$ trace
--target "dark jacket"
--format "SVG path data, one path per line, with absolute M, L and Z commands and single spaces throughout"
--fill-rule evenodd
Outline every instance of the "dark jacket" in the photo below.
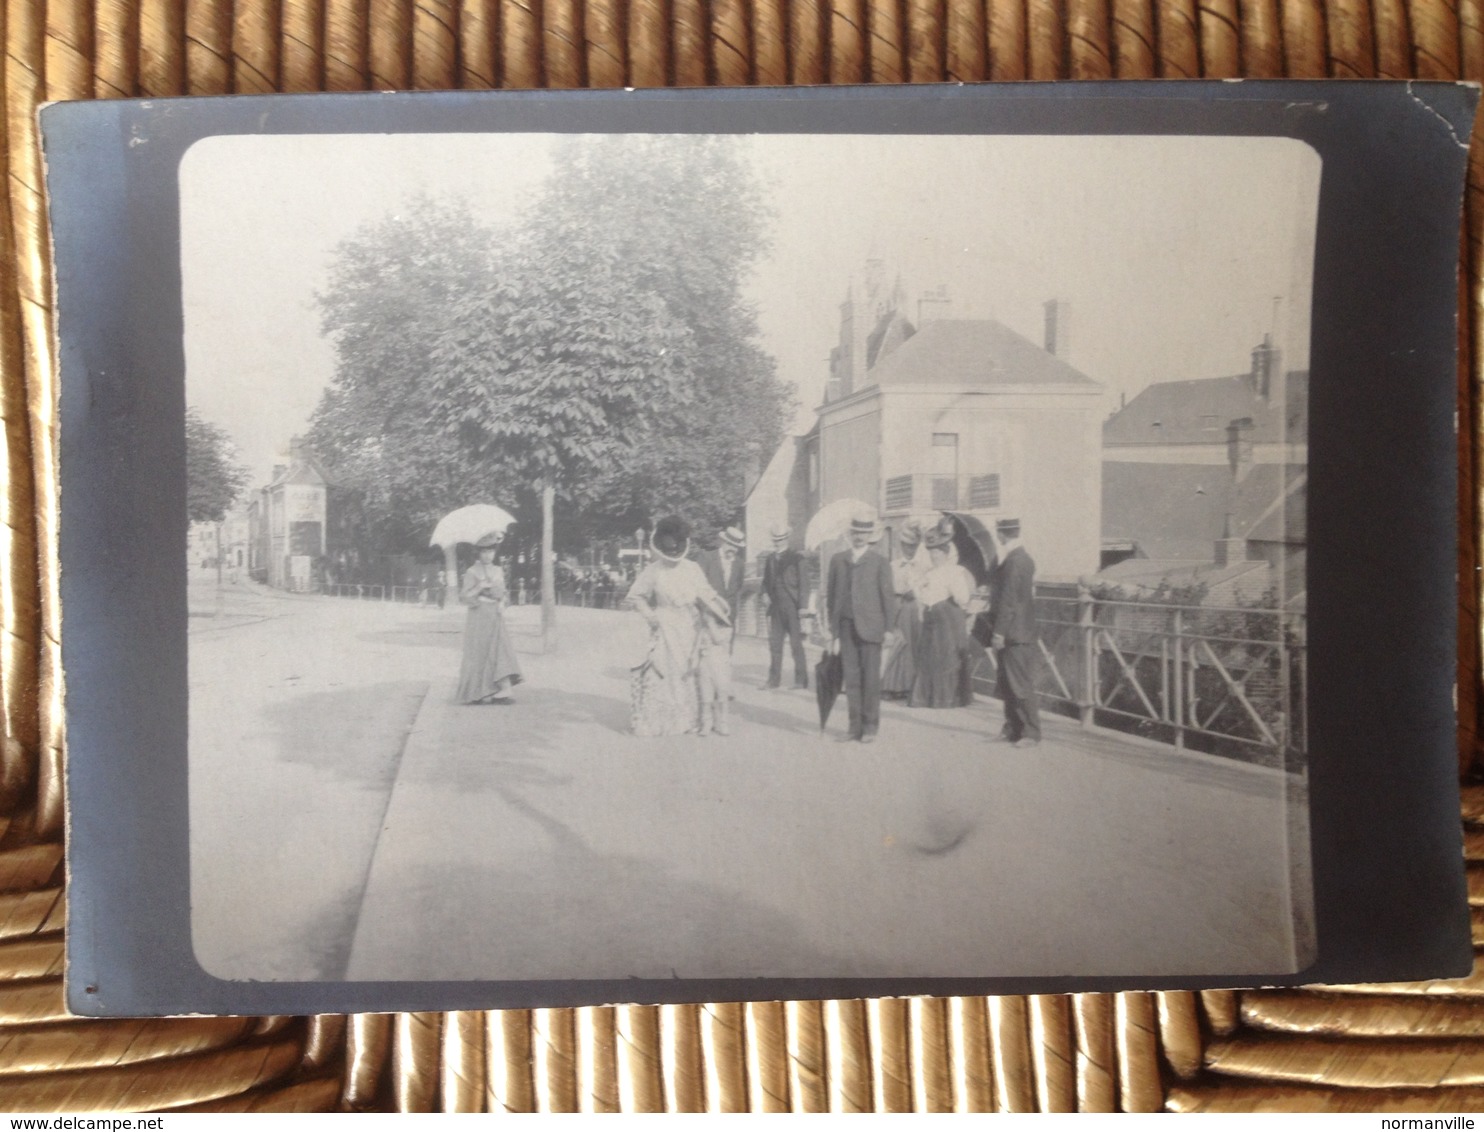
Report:
M 767 595 L 772 608 L 791 607 L 798 610 L 804 603 L 804 564 L 802 555 L 791 547 L 780 551 L 766 555 L 763 560 L 762 592 Z
M 827 610 L 832 635 L 839 638 L 844 593 L 848 587 L 856 634 L 865 642 L 881 642 L 892 621 L 896 606 L 891 565 L 873 550 L 868 549 L 858 562 L 852 563 L 850 550 L 837 553 L 831 560 L 828 575 Z
M 1034 600 L 1034 583 L 1035 563 L 1023 547 L 1016 547 L 996 563 L 991 576 L 991 618 L 993 634 L 1003 637 L 1007 644 L 1029 644 L 1037 641 L 1038 633 Z
M 743 555 L 740 551 L 733 559 L 729 573 L 724 568 L 720 548 L 701 552 L 696 558 L 710 586 L 727 602 L 732 617 L 735 623 L 743 581 L 744 569 Z

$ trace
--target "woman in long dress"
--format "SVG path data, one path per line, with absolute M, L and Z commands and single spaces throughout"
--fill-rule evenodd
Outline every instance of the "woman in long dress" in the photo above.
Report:
M 967 571 L 953 560 L 952 531 L 941 526 L 926 534 L 925 542 L 930 560 L 929 568 L 920 576 L 915 593 L 922 610 L 922 620 L 918 642 L 916 678 L 910 699 L 911 706 L 941 708 L 965 706 L 972 702 L 970 657 L 966 621 L 967 610 L 973 594 L 973 580 Z
M 523 679 L 518 661 L 502 615 L 507 596 L 503 570 L 493 561 L 501 536 L 491 533 L 476 544 L 478 559 L 464 574 L 458 598 L 468 607 L 463 645 L 463 655 L 456 700 L 465 704 L 504 702 L 504 693 Z
M 689 526 L 681 519 L 670 517 L 657 522 L 651 541 L 656 557 L 638 575 L 628 593 L 626 602 L 643 616 L 650 629 L 647 659 L 633 670 L 631 717 L 633 734 L 644 737 L 697 733 L 701 730 L 701 668 L 704 650 L 710 642 L 703 623 L 703 606 L 729 623 L 726 604 L 708 583 L 699 565 L 685 557 L 689 548 Z
M 921 608 L 915 597 L 915 587 L 924 570 L 917 557 L 922 538 L 921 525 L 914 520 L 908 520 L 898 533 L 898 555 L 892 566 L 893 587 L 898 596 L 898 605 L 892 628 L 896 634 L 896 640 L 884 663 L 881 682 L 883 698 L 901 700 L 909 698 L 916 679 L 916 654 L 921 616 Z

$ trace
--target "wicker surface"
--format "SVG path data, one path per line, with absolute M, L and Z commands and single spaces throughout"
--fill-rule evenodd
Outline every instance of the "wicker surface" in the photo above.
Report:
M 1246 76 L 1484 78 L 1484 0 L 668 0 L 49 0 L 4 2 L 5 191 L 0 196 L 0 413 L 4 421 L 0 535 L 0 704 L 6 727 L 0 767 L 0 1103 L 12 1110 L 128 1108 L 499 1110 L 1028 1110 L 1473 1109 L 1484 1106 L 1484 971 L 1454 983 L 1333 988 L 1320 992 L 1089 995 L 299 1018 L 84 1021 L 67 1017 L 62 1003 L 61 731 L 56 564 L 40 550 L 54 545 L 56 420 L 47 254 L 34 111 L 40 100 L 328 90 Z M 1478 533 L 1474 479 L 1484 171 L 1477 146 L 1471 166 L 1464 260 L 1465 362 L 1459 378 L 1464 429 L 1461 576 L 1473 577 Z M 1475 748 L 1479 642 L 1477 593 L 1460 600 L 1461 769 L 1467 772 Z M 1476 941 L 1484 942 L 1484 788 L 1466 788 L 1463 808 L 1478 904 Z

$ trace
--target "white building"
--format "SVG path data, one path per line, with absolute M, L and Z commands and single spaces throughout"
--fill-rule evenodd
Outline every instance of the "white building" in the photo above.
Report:
M 772 517 L 785 514 L 796 527 L 817 509 L 839 499 L 856 498 L 878 507 L 890 537 L 907 517 L 931 518 L 941 511 L 970 512 L 991 525 L 998 518 L 1017 518 L 1041 578 L 1072 578 L 1097 572 L 1101 544 L 1102 386 L 1066 362 L 1068 311 L 1065 303 L 1047 303 L 1046 341 L 1036 344 L 993 319 L 953 319 L 949 297 L 941 289 L 922 296 L 913 320 L 906 311 L 900 283 L 886 289 L 880 261 L 873 261 L 842 303 L 839 346 L 833 351 L 827 397 L 811 433 L 785 441 L 748 499 L 748 529 L 754 542 L 764 538 Z

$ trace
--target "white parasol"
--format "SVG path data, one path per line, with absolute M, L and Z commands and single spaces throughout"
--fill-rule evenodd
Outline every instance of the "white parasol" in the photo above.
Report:
M 475 543 L 491 533 L 503 533 L 516 519 L 501 507 L 489 504 L 476 504 L 460 508 L 444 516 L 435 527 L 429 545 L 446 549 L 461 543 Z
M 852 519 L 863 514 L 875 515 L 875 507 L 857 499 L 848 498 L 835 501 L 822 508 L 810 519 L 805 531 L 804 540 L 805 549 L 811 551 L 818 549 L 825 542 L 842 537 L 848 532 Z

